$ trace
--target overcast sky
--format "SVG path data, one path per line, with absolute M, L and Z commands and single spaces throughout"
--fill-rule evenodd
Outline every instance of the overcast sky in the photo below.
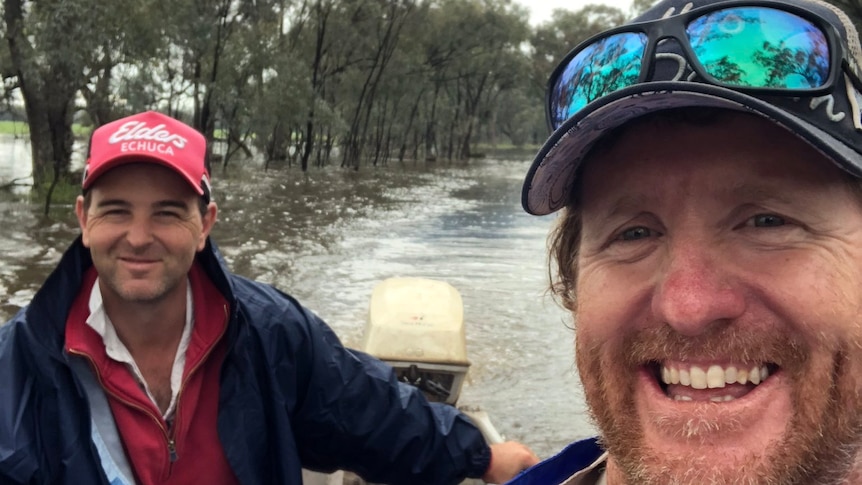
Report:
M 595 3 L 602 3 L 611 5 L 627 12 L 631 4 L 631 0 L 514 0 L 529 9 L 531 13 L 530 23 L 534 25 L 545 22 L 550 19 L 552 11 L 559 8 L 575 11 L 579 10 L 588 4 Z

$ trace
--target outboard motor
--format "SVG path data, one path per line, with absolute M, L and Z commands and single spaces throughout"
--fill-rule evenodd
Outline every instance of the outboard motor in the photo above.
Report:
M 362 350 L 390 364 L 395 370 L 399 380 L 418 387 L 430 401 L 442 402 L 456 406 L 470 363 L 467 358 L 462 299 L 458 291 L 446 282 L 424 278 L 400 277 L 387 279 L 376 285 L 371 294 L 369 313 L 364 335 Z
M 451 285 L 443 281 L 412 277 L 388 278 L 377 284 L 372 291 L 368 315 L 361 350 L 383 360 L 393 367 L 399 380 L 419 388 L 428 400 L 456 406 L 470 363 L 467 358 L 463 305 L 460 293 Z M 308 485 L 370 485 L 355 474 L 343 471 L 327 474 L 303 470 L 303 482 Z M 494 427 L 485 411 L 476 406 L 458 406 L 480 430 L 488 443 L 502 442 L 503 438 Z M 477 479 L 467 479 L 459 485 L 477 485 L 484 482 Z

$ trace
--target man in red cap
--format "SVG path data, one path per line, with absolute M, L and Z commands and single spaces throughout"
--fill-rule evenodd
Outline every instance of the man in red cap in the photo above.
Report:
M 202 135 L 187 125 L 157 112 L 144 112 L 104 125 L 93 132 L 81 195 L 74 207 L 82 232 L 38 293 L 0 332 L 0 483 L 221 484 L 301 484 L 301 469 L 348 469 L 376 483 L 453 484 L 468 476 L 501 483 L 538 460 L 524 445 L 512 442 L 488 446 L 479 430 L 454 407 L 428 403 L 417 389 L 397 382 L 387 365 L 363 353 L 344 348 L 329 327 L 293 299 L 275 289 L 231 274 L 208 235 L 218 218 L 205 165 L 206 144 Z

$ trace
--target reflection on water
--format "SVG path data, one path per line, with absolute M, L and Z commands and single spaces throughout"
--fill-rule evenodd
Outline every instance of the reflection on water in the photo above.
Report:
M 552 218 L 527 216 L 519 207 L 520 184 L 528 166 L 525 155 L 520 161 L 476 161 L 465 167 L 439 167 L 434 171 L 410 164 L 354 172 L 335 169 L 303 175 L 291 169 L 266 172 L 237 167 L 229 174 L 214 173 L 214 189 L 221 217 L 212 234 L 232 268 L 238 273 L 273 284 L 293 295 L 331 324 L 348 345 L 359 346 L 372 287 L 384 278 L 395 276 L 419 276 L 445 280 L 454 285 L 463 296 L 471 368 L 459 404 L 482 406 L 505 437 L 524 441 L 546 458 L 571 440 L 591 434 L 573 362 L 572 330 L 563 312 L 544 293 L 547 273 L 545 239 Z M 5 320 L 29 300 L 76 232 L 70 206 L 66 216 L 47 221 L 38 216 L 39 209 L 0 194 L 0 255 L 0 319 Z M 14 169 L 0 157 L 0 182 Z
M 0 153 L 0 185 L 16 181 L 23 183 L 32 184 L 31 156 L 29 139 L 22 135 L 6 136 L 0 135 L 0 146 L 2 146 L 2 153 Z

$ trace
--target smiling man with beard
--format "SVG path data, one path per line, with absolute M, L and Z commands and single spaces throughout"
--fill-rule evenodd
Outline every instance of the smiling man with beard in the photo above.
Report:
M 819 1 L 662 1 L 633 22 L 590 38 L 566 56 L 550 78 L 546 109 L 553 132 L 530 169 L 523 190 L 523 207 L 533 215 L 561 212 L 551 236 L 552 290 L 575 318 L 577 364 L 589 406 L 601 436 L 576 443 L 517 477 L 512 483 L 545 485 L 862 484 L 862 213 L 862 123 L 858 34 L 844 13 Z

